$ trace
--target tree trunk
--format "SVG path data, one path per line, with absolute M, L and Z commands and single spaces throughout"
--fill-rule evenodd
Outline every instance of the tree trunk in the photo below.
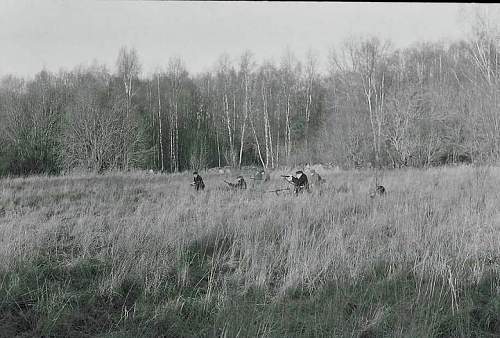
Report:
M 245 132 L 248 115 L 248 102 L 249 98 L 248 93 L 248 79 L 246 74 L 245 79 L 245 93 L 244 114 L 244 119 L 242 124 L 241 133 L 240 144 L 240 148 L 238 166 L 241 170 L 242 157 L 244 142 Z
M 290 157 L 291 151 L 291 138 L 290 117 L 290 95 L 288 92 L 287 96 L 286 117 L 286 139 L 285 143 L 286 159 L 287 164 L 289 164 Z
M 217 131 L 216 132 L 216 141 L 217 145 L 218 161 L 218 166 L 220 169 L 221 165 L 221 155 L 220 146 L 219 135 Z
M 224 109 L 226 117 L 226 125 L 228 133 L 229 140 L 230 154 L 229 158 L 230 160 L 230 165 L 234 167 L 235 166 L 234 151 L 233 132 L 231 126 L 231 121 L 230 117 L 229 108 L 228 98 L 226 93 L 224 93 Z
M 178 98 L 176 97 L 174 113 L 175 121 L 175 136 L 174 134 L 175 140 L 175 172 L 178 172 L 179 170 L 179 134 L 178 115 Z
M 255 140 L 257 147 L 259 158 L 263 167 L 265 167 L 265 164 L 262 155 L 260 145 L 252 119 L 250 119 L 251 126 Z
M 165 170 L 164 165 L 164 151 L 163 144 L 162 123 L 161 103 L 160 86 L 160 79 L 158 74 L 157 79 L 158 99 L 158 114 L 159 132 L 159 136 L 160 156 L 161 169 L 162 173 Z
M 276 166 L 279 166 L 279 160 L 280 134 L 280 99 L 278 98 L 277 117 L 277 128 L 276 147 Z
M 312 102 L 312 93 L 311 95 L 312 87 L 312 78 L 308 86 L 306 96 L 307 96 L 306 100 L 305 115 L 306 119 L 305 128 L 305 146 L 306 152 L 309 157 L 309 129 L 310 117 L 310 113 Z
M 170 121 L 169 126 L 170 149 L 170 171 L 173 172 L 175 167 L 175 139 L 174 134 L 175 136 L 174 127 L 174 123 L 172 98 L 169 98 L 169 108 L 170 112 L 169 121 Z
M 270 143 L 271 141 L 269 124 L 268 105 L 266 91 L 264 82 L 263 81 L 262 87 L 263 111 L 265 139 L 265 167 L 267 168 L 269 167 L 270 157 L 272 156 L 270 148 Z

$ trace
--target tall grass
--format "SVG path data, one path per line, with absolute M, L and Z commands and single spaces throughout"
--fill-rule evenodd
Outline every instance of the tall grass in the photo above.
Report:
M 454 167 L 424 170 L 412 169 L 386 172 L 382 182 L 388 191 L 386 197 L 368 198 L 374 171 L 323 172 L 328 183 L 308 195 L 276 194 L 262 192 L 285 185 L 276 173 L 265 187 L 257 185 L 246 191 L 228 191 L 223 188 L 223 178 L 214 173 L 202 173 L 208 188 L 199 194 L 189 188 L 190 174 L 152 175 L 141 173 L 115 173 L 102 176 L 83 175 L 0 179 L 0 336 L 165 336 L 169 337 L 302 336 L 496 336 L 500 334 L 499 264 L 500 258 L 499 167 Z

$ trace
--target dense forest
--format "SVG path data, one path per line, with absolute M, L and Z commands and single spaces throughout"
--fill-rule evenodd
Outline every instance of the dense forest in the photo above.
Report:
M 479 19 L 466 40 L 449 42 L 416 44 L 404 49 L 396 49 L 388 42 L 374 37 L 352 38 L 325 57 L 329 72 L 320 72 L 320 56 L 311 51 L 302 59 L 287 49 L 278 63 L 267 62 L 257 63 L 250 50 L 233 59 L 223 54 L 211 70 L 200 74 L 190 74 L 180 58 L 169 58 L 162 71 L 146 76 L 141 71 L 141 64 L 136 50 L 123 47 L 119 52 L 114 70 L 98 65 L 53 73 L 43 70 L 30 80 L 7 76 L 0 82 L 0 174 L 19 175 L 38 173 L 55 174 L 75 169 L 100 172 L 117 169 L 145 168 L 171 172 L 225 166 L 259 165 L 268 168 L 317 162 L 332 163 L 341 167 L 390 167 L 439 165 L 449 163 L 496 160 L 500 154 L 500 98 L 499 47 L 496 31 Z

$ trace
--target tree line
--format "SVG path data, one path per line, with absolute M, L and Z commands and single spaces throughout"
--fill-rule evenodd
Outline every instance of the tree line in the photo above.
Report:
M 22 175 L 36 173 L 55 174 L 77 168 L 99 172 L 118 169 L 145 168 L 171 172 L 226 166 L 258 165 L 269 169 L 282 165 L 293 166 L 319 162 L 332 163 L 341 167 L 390 167 L 439 165 L 449 163 L 496 160 L 500 156 L 499 63 L 499 43 L 496 32 L 482 20 L 474 24 L 470 38 L 458 41 L 437 43 L 419 43 L 407 48 L 395 49 L 390 42 L 373 37 L 351 38 L 327 56 L 328 72 L 320 72 L 319 56 L 311 51 L 301 60 L 287 49 L 279 62 L 257 62 L 251 52 L 247 51 L 234 61 L 227 55 L 220 56 L 212 70 L 194 75 L 189 73 L 180 58 L 169 58 L 165 69 L 144 77 L 136 50 L 122 47 L 113 70 L 97 64 L 55 74 L 42 69 L 31 81 L 6 75 L 0 82 L 0 174 Z

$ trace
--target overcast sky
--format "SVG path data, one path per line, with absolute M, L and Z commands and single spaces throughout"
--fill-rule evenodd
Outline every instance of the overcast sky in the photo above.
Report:
M 145 75 L 166 65 L 170 56 L 181 56 L 190 72 L 198 72 L 210 69 L 221 54 L 227 52 L 234 60 L 246 49 L 251 50 L 258 61 L 265 59 L 278 60 L 287 46 L 299 57 L 303 57 L 310 48 L 318 52 L 324 64 L 330 47 L 354 35 L 371 34 L 390 39 L 396 47 L 403 47 L 418 41 L 437 41 L 445 39 L 456 39 L 463 36 L 465 24 L 461 15 L 464 5 L 455 4 L 407 3 L 281 3 L 257 2 L 184 2 L 126 1 L 0 0 L 0 76 L 11 73 L 22 76 L 30 76 L 44 68 L 53 71 L 61 69 L 69 70 L 78 65 L 90 65 L 94 60 L 107 65 L 112 71 L 120 46 L 124 45 L 137 48 Z

